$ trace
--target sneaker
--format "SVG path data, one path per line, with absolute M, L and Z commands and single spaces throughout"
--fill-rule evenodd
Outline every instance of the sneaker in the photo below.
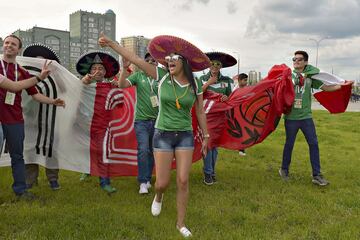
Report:
M 315 184 L 319 185 L 320 186 L 325 186 L 329 184 L 329 183 L 321 174 L 319 175 L 313 176 L 312 182 Z
M 139 190 L 139 194 L 148 194 L 149 193 L 148 188 L 146 183 L 141 183 L 140 186 Z
M 118 190 L 110 185 L 105 185 L 100 187 L 105 191 L 110 194 L 115 192 Z
M 212 179 L 213 183 L 216 183 L 217 181 L 216 176 L 214 175 L 212 175 Z
M 189 229 L 184 226 L 180 228 L 177 224 L 176 227 L 180 233 L 184 238 L 187 238 L 192 236 L 192 234 Z
M 204 174 L 204 178 L 203 182 L 207 185 L 213 185 L 214 182 L 212 176 L 209 174 Z
M 32 201 L 36 199 L 36 197 L 33 193 L 26 191 L 21 194 L 17 195 L 17 200 Z
M 279 170 L 279 174 L 284 181 L 288 181 L 289 179 L 288 174 L 284 169 L 280 168 Z
M 164 193 L 163 195 L 162 193 L 161 202 L 157 202 L 156 199 L 156 197 L 158 195 L 155 194 L 154 200 L 153 200 L 151 208 L 151 212 L 153 216 L 158 216 L 160 214 L 162 206 L 163 197 Z
M 80 176 L 80 181 L 85 181 L 86 180 L 89 175 L 90 177 L 90 174 L 84 173 L 83 172 Z
M 149 181 L 147 181 L 146 186 L 149 190 L 151 187 L 151 182 Z
M 51 189 L 54 190 L 59 190 L 61 188 L 57 180 L 53 180 L 55 181 L 50 181 L 49 184 Z
M 246 156 L 245 150 L 239 150 L 239 155 L 242 156 Z

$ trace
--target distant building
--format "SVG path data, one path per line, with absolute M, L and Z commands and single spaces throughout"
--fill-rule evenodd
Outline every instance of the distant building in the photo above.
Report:
M 147 47 L 151 39 L 146 38 L 143 36 L 133 36 L 129 37 L 125 37 L 121 39 L 121 45 L 130 51 L 133 52 L 139 56 L 143 58 L 145 55 L 147 51 Z
M 111 10 L 107 10 L 104 14 L 99 13 L 89 12 L 80 10 L 70 14 L 70 24 L 71 54 L 70 56 L 72 65 L 71 68 L 75 70 L 75 65 L 77 60 L 80 55 L 86 52 L 93 50 L 98 50 L 102 48 L 98 44 L 99 34 L 102 32 L 111 39 L 116 39 L 116 17 L 115 13 Z M 113 51 L 109 51 L 114 55 L 114 57 L 118 58 L 118 54 Z
M 21 39 L 22 39 L 24 47 L 30 44 L 37 43 L 41 43 L 50 47 L 60 56 L 61 64 L 74 74 L 77 74 L 75 65 L 79 57 L 85 52 L 99 49 L 98 40 L 100 32 L 104 32 L 105 35 L 112 39 L 116 39 L 116 15 L 112 10 L 108 10 L 103 14 L 84 11 L 80 10 L 70 14 L 70 31 L 66 31 L 39 27 L 36 26 L 26 31 L 18 30 L 13 33 Z M 108 49 L 106 50 L 109 51 L 118 59 L 118 54 Z M 1 38 L 0 47 L 3 44 Z
M 261 77 L 261 72 L 256 72 L 255 70 L 251 70 L 248 75 L 248 85 L 254 85 L 258 83 L 259 81 L 260 83 Z
M 64 67 L 69 68 L 70 64 L 70 33 L 67 31 L 53 29 L 38 27 L 36 26 L 32 28 L 25 31 L 19 30 L 15 31 L 13 34 L 17 36 L 22 40 L 23 44 L 23 48 L 30 44 L 37 43 L 41 43 L 46 45 L 50 47 L 57 53 L 60 58 L 61 63 Z

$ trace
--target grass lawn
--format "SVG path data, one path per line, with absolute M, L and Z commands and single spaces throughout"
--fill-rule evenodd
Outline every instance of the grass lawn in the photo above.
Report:
M 328 187 L 319 187 L 311 184 L 311 169 L 306 141 L 300 132 L 294 149 L 289 182 L 283 182 L 278 175 L 278 170 L 281 163 L 283 145 L 285 140 L 283 121 L 272 135 L 262 143 L 247 149 L 247 157 L 240 157 L 236 151 L 220 150 L 217 166 L 217 175 L 218 183 L 209 187 L 202 184 L 202 162 L 197 162 L 193 166 L 190 178 L 190 197 L 187 218 L 187 225 L 194 233 L 193 239 L 360 239 L 360 113 L 346 113 L 338 115 L 331 115 L 324 111 L 314 111 L 314 117 L 319 141 L 322 170 L 325 177 L 331 182 Z M 83 183 L 79 181 L 79 173 L 60 170 L 60 182 L 62 189 L 54 192 L 48 186 L 43 169 L 40 174 L 39 185 L 32 190 L 40 199 L 30 202 L 16 201 L 11 189 L 12 179 L 10 168 L 0 168 L 0 239 L 183 239 L 175 228 L 176 212 L 175 196 L 176 192 L 174 171 L 171 185 L 165 195 L 162 213 L 157 219 L 151 215 L 150 208 L 153 197 L 153 190 L 148 196 L 139 196 L 136 177 L 121 177 L 113 179 L 113 185 L 119 190 L 110 197 L 99 188 L 97 177 L 92 177 Z

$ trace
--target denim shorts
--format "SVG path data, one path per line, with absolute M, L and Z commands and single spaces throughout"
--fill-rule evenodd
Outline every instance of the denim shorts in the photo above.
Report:
M 194 149 L 194 145 L 193 132 L 191 131 L 167 131 L 156 129 L 155 128 L 153 139 L 153 151 L 159 151 L 172 152 L 176 150 L 192 150 Z

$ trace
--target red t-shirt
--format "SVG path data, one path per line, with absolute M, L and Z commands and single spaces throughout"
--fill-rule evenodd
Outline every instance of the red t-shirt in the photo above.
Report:
M 16 95 L 14 105 L 5 104 L 5 99 L 7 90 L 0 88 L 0 122 L 4 124 L 8 124 L 23 123 L 24 121 L 22 113 L 21 98 L 21 91 L 17 92 L 16 91 Z M 14 81 L 15 79 L 15 63 L 8 63 L 3 60 L 4 64 L 5 70 L 2 69 L 2 65 L 0 63 L 0 74 L 8 76 L 7 78 Z M 30 73 L 23 68 L 18 64 L 18 81 L 30 78 L 31 77 Z M 34 86 L 25 90 L 29 95 L 33 95 L 39 92 L 37 90 Z M 6 73 L 5 75 L 5 71 L 7 71 Z

